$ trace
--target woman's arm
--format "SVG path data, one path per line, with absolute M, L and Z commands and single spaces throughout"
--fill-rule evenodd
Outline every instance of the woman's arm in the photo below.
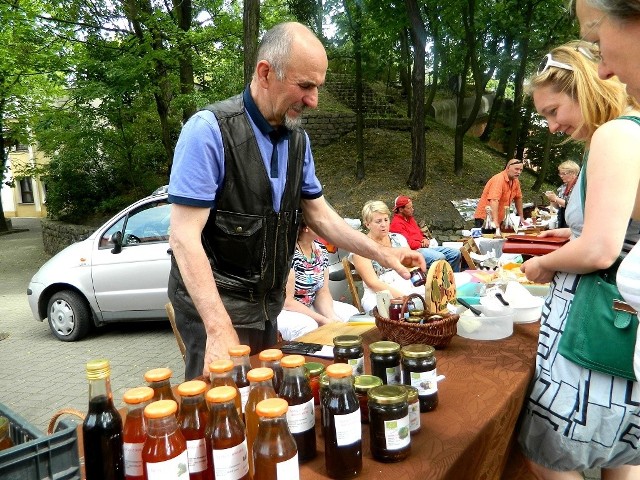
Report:
M 328 269 L 325 269 L 324 274 L 324 282 L 322 287 L 316 292 L 316 296 L 313 305 L 316 311 L 328 319 L 334 321 L 338 321 L 339 319 L 336 314 L 333 307 L 333 300 L 329 286 L 329 278 Z
M 375 272 L 371 260 L 354 254 L 352 257 L 352 262 L 357 272 L 367 286 L 375 292 L 386 290 L 389 290 L 394 298 L 403 296 L 404 294 L 399 290 L 387 284 L 380 279 Z
M 283 309 L 304 314 L 310 317 L 320 325 L 336 321 L 335 318 L 328 318 L 322 314 L 313 310 L 296 299 L 294 295 L 295 289 L 295 275 L 293 267 L 289 274 L 286 287 L 286 295 Z

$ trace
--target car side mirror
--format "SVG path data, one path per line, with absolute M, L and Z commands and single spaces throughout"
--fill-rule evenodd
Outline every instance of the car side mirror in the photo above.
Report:
M 112 250 L 111 251 L 112 254 L 119 254 L 122 250 L 122 242 L 123 238 L 122 233 L 121 231 L 117 231 L 111 236 L 110 241 L 111 242 L 112 242 L 114 246 Z

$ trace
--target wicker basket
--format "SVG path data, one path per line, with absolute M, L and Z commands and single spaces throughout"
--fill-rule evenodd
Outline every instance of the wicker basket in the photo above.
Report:
M 431 345 L 437 349 L 442 349 L 446 347 L 456 333 L 456 325 L 460 316 L 456 314 L 436 314 L 443 318 L 430 321 L 428 320 L 436 313 L 423 312 L 422 317 L 429 323 L 419 324 L 414 324 L 401 320 L 394 320 L 380 316 L 376 306 L 373 310 L 376 325 L 383 339 L 391 340 L 403 346 L 416 343 Z M 423 297 L 418 294 L 411 294 L 405 298 L 402 310 L 403 314 L 406 309 L 408 301 L 412 298 L 420 298 L 425 306 L 426 304 Z

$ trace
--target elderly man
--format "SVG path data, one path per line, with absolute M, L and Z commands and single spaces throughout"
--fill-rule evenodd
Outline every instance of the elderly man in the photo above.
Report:
M 514 158 L 508 161 L 503 171 L 493 176 L 486 184 L 484 188 L 476 210 L 474 216 L 476 227 L 482 227 L 487 214 L 485 210 L 486 206 L 490 206 L 492 217 L 496 227 L 500 225 L 504 217 L 504 206 L 510 206 L 514 201 L 518 216 L 523 219 L 522 193 L 518 178 L 523 170 L 523 160 Z
M 415 220 L 412 200 L 406 196 L 399 196 L 395 199 L 394 206 L 394 215 L 391 221 L 389 230 L 394 233 L 399 233 L 405 237 L 411 249 L 419 251 L 423 256 L 428 266 L 437 260 L 444 259 L 450 264 L 455 272 L 460 271 L 461 255 L 459 250 L 446 247 L 436 246 L 430 247 L 431 238 L 424 233 Z
M 423 258 L 408 249 L 381 248 L 364 235 L 353 230 L 326 204 L 315 170 L 308 137 L 300 127 L 303 110 L 317 107 L 319 87 L 324 83 L 328 59 L 322 44 L 306 26 L 292 22 L 278 25 L 265 33 L 260 45 L 252 81 L 242 94 L 210 106 L 194 115 L 185 125 L 177 143 L 169 188 L 169 199 L 172 203 L 170 244 L 173 253 L 168 292 L 176 313 L 176 323 L 187 349 L 185 377 L 189 379 L 208 372 L 208 364 L 215 359 L 228 357 L 228 347 L 241 343 L 250 345 L 253 353 L 273 345 L 277 337 L 277 317 L 281 310 L 299 223 L 303 213 L 307 224 L 331 243 L 381 262 L 408 278 L 410 273 L 404 265 L 425 267 Z

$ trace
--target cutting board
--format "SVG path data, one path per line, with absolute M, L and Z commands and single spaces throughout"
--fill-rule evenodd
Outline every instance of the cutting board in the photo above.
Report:
M 361 335 L 365 332 L 373 328 L 376 328 L 375 325 L 368 324 L 332 323 L 321 326 L 315 330 L 295 339 L 297 341 L 309 343 L 316 343 L 324 345 L 333 345 L 333 337 L 340 335 Z

